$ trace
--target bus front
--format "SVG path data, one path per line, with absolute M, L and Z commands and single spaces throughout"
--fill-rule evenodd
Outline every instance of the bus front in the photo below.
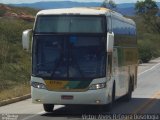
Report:
M 31 85 L 31 89 L 32 101 L 35 103 L 43 103 L 45 111 L 49 112 L 53 110 L 53 106 L 57 104 L 67 105 L 68 104 L 91 104 L 95 105 L 100 104 L 105 104 L 109 102 L 109 91 L 107 87 L 106 78 L 106 55 L 107 57 L 106 46 L 107 35 L 106 26 L 107 28 L 105 15 L 38 15 L 36 20 L 35 25 L 33 32 L 32 58 L 32 68 Z

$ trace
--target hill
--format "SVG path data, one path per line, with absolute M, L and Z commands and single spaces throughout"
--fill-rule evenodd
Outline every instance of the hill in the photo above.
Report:
M 90 6 L 94 7 L 99 6 L 102 4 L 99 2 L 79 2 L 65 1 L 55 1 L 51 2 L 40 2 L 32 3 L 24 4 L 26 3 L 20 4 L 13 4 L 14 6 L 25 7 L 29 7 L 39 9 L 49 9 L 64 8 L 79 7 L 92 7 Z
M 26 3 L 20 4 L 13 4 L 11 5 L 22 7 L 29 7 L 39 9 L 49 9 L 64 8 L 79 7 L 97 7 L 101 6 L 102 3 L 100 2 L 80 2 L 64 1 L 56 1 L 52 2 L 40 2 L 34 3 L 24 4 Z M 117 11 L 125 15 L 129 16 L 133 16 L 135 15 L 135 11 L 134 9 L 135 3 L 125 3 L 121 4 L 117 4 Z M 157 4 L 160 8 L 160 2 L 157 2 Z
M 0 17 L 10 18 L 14 18 L 21 19 L 29 21 L 34 21 L 34 15 L 39 11 L 33 8 L 29 8 L 25 7 L 26 8 L 16 7 L 8 5 L 0 4 Z

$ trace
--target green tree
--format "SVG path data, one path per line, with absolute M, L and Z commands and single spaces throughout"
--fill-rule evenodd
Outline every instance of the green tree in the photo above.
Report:
M 159 11 L 159 9 L 155 1 L 151 0 L 147 0 L 143 1 L 137 1 L 137 3 L 135 5 L 136 14 L 142 17 L 145 24 L 146 30 L 154 32 L 156 32 L 160 33 L 160 24 L 159 24 L 160 22 L 159 17 L 157 15 Z
M 157 5 L 155 1 L 151 0 L 147 0 L 143 1 L 137 1 L 137 3 L 135 5 L 136 13 L 139 14 L 148 14 L 152 16 L 156 15 L 157 14 L 159 10 Z
M 115 10 L 117 6 L 116 5 L 114 1 L 112 0 L 104 0 L 101 6 L 107 8 L 114 10 Z

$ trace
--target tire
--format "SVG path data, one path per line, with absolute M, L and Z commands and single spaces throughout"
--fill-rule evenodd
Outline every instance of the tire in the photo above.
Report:
M 106 105 L 106 110 L 107 112 L 111 112 L 115 101 L 115 83 L 114 83 L 112 91 L 112 95 L 111 98 L 112 96 L 111 100 L 112 99 L 110 103 Z
M 53 104 L 43 104 L 43 107 L 46 112 L 53 112 L 54 106 Z
M 131 81 L 129 84 L 128 93 L 124 96 L 123 101 L 128 102 L 131 100 L 132 96 L 132 86 Z

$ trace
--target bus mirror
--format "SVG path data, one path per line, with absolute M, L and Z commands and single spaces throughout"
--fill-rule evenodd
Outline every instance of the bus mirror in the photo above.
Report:
M 114 39 L 114 33 L 113 32 L 111 33 L 107 33 L 107 47 L 106 45 L 107 49 L 107 52 L 112 52 L 113 51 Z
M 22 43 L 23 49 L 29 51 L 30 45 L 30 37 L 32 30 L 33 29 L 30 29 L 23 31 L 22 38 Z

